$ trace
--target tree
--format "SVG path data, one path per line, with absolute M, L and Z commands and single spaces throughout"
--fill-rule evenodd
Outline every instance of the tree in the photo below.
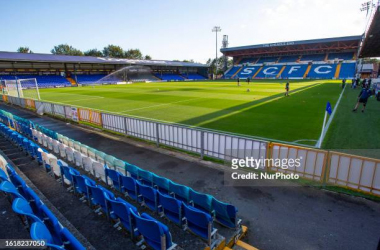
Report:
M 144 60 L 152 60 L 151 56 L 147 55 L 145 55 Z
M 194 63 L 194 60 L 193 59 L 187 60 L 186 59 L 182 61 L 185 62 Z
M 22 53 L 32 53 L 34 52 L 30 50 L 29 47 L 19 47 L 17 50 L 17 52 Z
M 225 58 L 223 57 L 219 57 L 217 63 L 218 70 L 217 74 L 223 74 L 224 72 L 224 62 Z M 214 73 L 215 71 L 215 59 L 211 59 L 211 58 L 207 60 L 206 64 L 210 66 L 212 69 Z M 227 59 L 227 68 L 231 67 L 233 64 L 233 63 L 232 59 Z
M 54 46 L 54 47 L 51 51 L 52 54 L 61 55 L 66 55 L 79 56 L 83 56 L 83 52 L 75 48 L 70 45 L 66 44 L 59 44 L 61 45 Z
M 118 58 L 124 58 L 124 51 L 120 46 L 114 45 L 109 45 L 106 47 L 104 47 L 103 52 L 103 56 L 107 57 Z
M 95 48 L 96 49 L 91 49 L 85 52 L 84 53 L 85 57 L 86 56 L 102 57 L 103 55 L 103 53 Z
M 124 57 L 128 59 L 143 59 L 143 56 L 140 50 L 138 49 L 129 49 L 129 50 L 125 52 Z

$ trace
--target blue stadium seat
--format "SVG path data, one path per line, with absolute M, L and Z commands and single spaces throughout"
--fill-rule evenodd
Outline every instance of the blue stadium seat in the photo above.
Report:
M 196 208 L 202 211 L 207 213 L 211 213 L 213 211 L 212 206 L 212 196 L 194 191 L 195 190 L 191 189 L 189 191 L 190 204 L 191 204 Z
M 183 77 L 187 79 L 194 80 L 203 80 L 207 79 L 207 78 L 201 75 L 193 73 L 187 73 L 189 74 L 184 73 L 186 74 L 182 74 L 182 78 Z
M 113 193 L 106 189 L 100 186 L 95 186 L 89 185 L 88 187 L 90 192 L 88 193 L 90 193 L 89 198 L 90 196 L 90 201 L 93 206 L 98 207 L 95 211 L 96 212 L 101 215 L 101 211 L 105 213 L 108 217 L 109 213 L 107 205 L 107 202 L 105 197 L 105 193 L 107 194 L 110 199 L 115 199 L 115 197 Z M 86 184 L 88 184 L 87 181 Z
M 179 225 L 182 225 L 182 202 L 170 196 L 163 194 L 158 191 L 158 212 L 164 215 L 171 221 Z
M 48 229 L 43 223 L 39 222 L 36 222 L 31 225 L 30 232 L 31 239 L 36 240 L 46 240 L 46 246 L 52 248 L 50 249 L 65 250 L 65 249 L 63 246 L 57 245 L 54 241 L 52 236 Z
M 152 174 L 153 182 L 153 186 L 159 190 L 162 194 L 169 194 L 169 186 L 170 180 L 166 179 L 168 178 L 161 177 L 155 174 Z
M 144 238 L 146 244 L 155 250 L 166 250 L 171 248 L 174 244 L 172 241 L 171 235 L 167 226 L 156 220 L 148 215 L 144 213 L 140 216 L 138 214 L 131 210 L 131 213 L 134 218 L 137 227 L 139 232 Z
M 260 68 L 260 66 L 246 66 L 237 74 L 238 75 L 234 77 L 236 78 L 237 77 L 244 79 L 248 78 L 252 78 L 255 74 Z
M 140 202 L 144 205 L 150 209 L 155 212 L 157 211 L 157 190 L 149 186 L 147 186 L 143 184 L 138 181 L 136 181 L 138 193 L 139 195 L 138 197 Z
M 307 64 L 299 64 L 295 65 L 287 65 L 282 73 L 280 77 L 283 78 L 303 78 L 308 66 Z
M 135 229 L 133 226 L 132 219 L 130 211 L 131 210 L 137 213 L 137 209 L 135 207 L 124 200 L 120 198 L 114 199 L 110 199 L 107 194 L 106 196 L 106 200 L 107 199 L 110 205 L 109 211 L 110 213 L 110 218 L 115 219 L 113 220 L 118 220 L 118 224 L 117 222 L 114 227 L 118 227 L 120 223 L 121 223 L 126 230 L 129 231 L 131 238 L 136 238 L 134 237 L 138 236 L 138 231 L 134 230 Z
M 158 78 L 159 78 L 163 80 L 172 81 L 183 81 L 184 79 L 184 78 L 177 74 L 173 73 L 165 73 L 159 74 L 161 73 L 155 73 L 157 74 L 153 74 Z
M 235 228 L 239 225 L 239 221 L 237 217 L 237 213 L 238 211 L 236 207 L 230 204 L 221 202 L 214 198 L 212 200 L 212 207 L 214 211 L 216 221 L 225 226 L 231 228 Z
M 206 240 L 212 250 L 215 243 L 216 234 L 217 230 L 213 226 L 213 221 L 212 217 L 208 214 L 202 211 L 190 206 L 183 204 L 184 211 L 184 215 L 186 223 L 187 228 L 189 229 L 195 234 L 199 236 L 203 239 Z
M 309 54 L 307 55 L 303 55 L 300 60 L 301 61 L 324 61 L 326 56 L 326 54 Z
M 60 234 L 63 227 L 56 217 L 46 205 L 42 205 L 41 208 L 43 222 L 49 230 L 54 240 L 57 244 L 62 245 L 63 243 L 63 241 Z
M 309 78 L 329 79 L 331 79 L 334 77 L 336 70 L 337 64 L 313 64 L 307 76 Z
M 32 209 L 29 204 L 28 201 L 23 198 L 17 198 L 13 200 L 12 204 L 12 208 L 14 212 L 21 215 L 26 217 L 26 221 L 23 222 L 27 225 L 31 225 L 34 222 L 42 222 L 41 219 L 34 214 Z
M 127 176 L 122 175 L 120 176 L 121 180 L 121 192 L 125 193 L 124 194 L 132 199 L 137 201 L 137 197 L 138 195 L 136 181 L 134 178 Z
M 229 79 L 242 67 L 239 66 L 233 66 L 229 71 L 228 70 L 224 76 L 224 78 Z
M 64 249 L 67 250 L 85 250 L 86 248 L 73 236 L 67 228 L 63 228 L 60 235 L 64 245 Z
M 42 207 L 44 204 L 40 199 L 36 193 L 30 188 L 29 187 L 25 187 L 24 192 L 24 197 L 29 203 L 35 215 L 40 216 L 38 217 L 42 218 Z
M 148 186 L 152 186 L 152 173 L 148 171 L 144 170 L 140 168 L 137 173 L 138 173 L 138 180 L 143 184 Z
M 95 186 L 96 184 L 93 180 L 88 177 L 84 175 L 79 175 L 73 174 L 73 179 L 74 191 L 75 193 L 83 195 L 84 196 L 80 199 L 82 200 L 86 199 L 89 200 L 89 199 L 88 185 Z M 87 185 L 86 186 L 86 181 L 89 184 Z
M 328 60 L 340 59 L 343 60 L 353 60 L 354 56 L 354 52 L 338 52 L 336 53 L 329 53 L 328 58 Z
M 292 55 L 290 56 L 281 56 L 280 61 L 279 59 L 278 63 L 285 63 L 294 62 L 298 61 L 298 60 L 300 56 L 298 55 Z
M 138 170 L 139 168 L 137 166 L 130 164 L 126 162 L 125 167 L 127 172 L 135 179 L 137 179 L 138 174 Z
M 339 76 L 339 78 L 342 79 L 347 78 L 351 79 L 355 77 L 355 75 L 356 63 L 343 63 L 342 62 L 340 71 Z
M 256 75 L 256 78 L 272 78 L 276 77 L 279 73 L 282 67 L 281 65 L 270 65 L 263 67 L 261 71 Z
M 257 63 L 262 63 L 275 62 L 277 61 L 279 57 L 277 56 L 273 57 L 261 57 Z
M 120 191 L 121 186 L 120 181 L 120 173 L 115 170 L 107 168 L 105 168 L 106 180 L 107 185 L 113 186 L 115 189 Z M 110 180 L 113 183 L 109 183 Z
M 71 186 L 73 185 L 73 175 L 80 175 L 80 173 L 75 169 L 71 167 L 62 165 L 60 167 L 61 171 L 62 183 L 63 185 L 64 183 Z
M 15 186 L 10 182 L 8 181 L 3 181 L 0 185 L 0 191 L 7 193 L 11 201 L 17 198 L 24 198 L 19 192 Z
M 169 183 L 169 187 L 170 195 L 174 195 L 175 198 L 186 203 L 188 203 L 189 199 L 189 187 L 175 183 L 175 182 L 170 181 Z

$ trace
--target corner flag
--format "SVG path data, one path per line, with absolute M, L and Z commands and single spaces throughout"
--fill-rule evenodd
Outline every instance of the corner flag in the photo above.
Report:
M 332 108 L 330 102 L 327 102 L 326 111 L 330 116 L 332 112 Z

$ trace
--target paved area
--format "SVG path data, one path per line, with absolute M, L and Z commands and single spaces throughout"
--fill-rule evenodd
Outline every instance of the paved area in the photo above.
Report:
M 376 249 L 380 234 L 380 204 L 375 202 L 363 199 L 302 186 L 290 187 L 233 187 L 224 185 L 223 168 L 208 167 L 195 161 L 189 161 L 167 154 L 163 154 L 150 149 L 151 146 L 143 147 L 130 143 L 125 140 L 105 135 L 93 130 L 86 130 L 64 122 L 47 117 L 41 117 L 23 110 L 0 104 L 0 108 L 36 122 L 71 138 L 110 154 L 182 184 L 188 185 L 196 190 L 214 195 L 217 199 L 233 204 L 239 208 L 239 215 L 250 231 L 245 241 L 261 249 Z M 144 144 L 140 142 L 136 144 Z

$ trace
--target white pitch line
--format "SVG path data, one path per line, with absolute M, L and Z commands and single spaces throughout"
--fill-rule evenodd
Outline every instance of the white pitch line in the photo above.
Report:
M 139 110 L 152 108 L 157 107 L 163 106 L 170 105 L 174 104 L 179 103 L 190 101 L 198 99 L 200 99 L 203 97 L 198 97 L 200 98 L 196 98 L 188 99 L 180 101 L 168 103 L 153 105 L 145 107 L 133 109 L 123 111 L 119 112 L 122 113 L 134 111 Z

